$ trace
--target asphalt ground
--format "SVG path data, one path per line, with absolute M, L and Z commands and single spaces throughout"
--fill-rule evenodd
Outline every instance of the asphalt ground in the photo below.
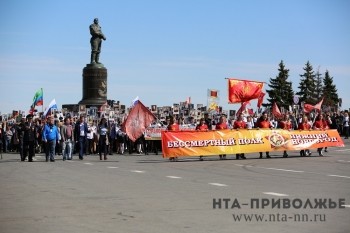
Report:
M 311 157 L 300 157 L 298 152 L 289 152 L 289 158 L 282 158 L 282 152 L 271 153 L 272 159 L 258 159 L 258 153 L 246 155 L 247 160 L 236 160 L 234 155 L 228 155 L 227 160 L 219 160 L 218 156 L 206 157 L 203 162 L 196 157 L 180 158 L 178 162 L 171 162 L 160 155 L 142 155 L 130 154 L 108 156 L 108 160 L 101 162 L 97 156 L 87 156 L 81 162 L 76 155 L 71 161 L 62 161 L 62 156 L 56 156 L 56 162 L 45 162 L 45 158 L 42 154 L 36 155 L 34 163 L 20 162 L 19 154 L 4 154 L 0 164 L 0 233 L 13 233 L 70 232 L 74 233 L 105 232 L 159 233 L 172 232 L 176 233 L 187 232 L 311 232 L 350 232 L 350 141 L 345 139 L 345 148 L 330 147 L 324 157 L 319 157 L 314 149 Z M 288 208 L 288 202 L 293 204 Z

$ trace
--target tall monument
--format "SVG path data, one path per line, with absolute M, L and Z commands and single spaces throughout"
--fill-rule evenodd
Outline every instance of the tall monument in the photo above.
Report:
M 79 105 L 86 105 L 86 107 L 97 106 L 103 105 L 107 100 L 107 70 L 104 66 L 99 60 L 101 50 L 102 40 L 106 40 L 105 36 L 102 32 L 97 18 L 95 18 L 94 23 L 89 26 L 91 37 L 90 41 L 91 47 L 91 55 L 90 64 L 88 64 L 84 67 L 82 77 L 83 75 L 83 80 L 82 91 L 83 95 L 82 99 L 79 103 Z

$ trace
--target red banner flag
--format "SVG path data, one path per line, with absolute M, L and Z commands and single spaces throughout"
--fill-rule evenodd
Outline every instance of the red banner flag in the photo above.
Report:
M 218 97 L 218 93 L 217 90 L 209 90 L 209 97 L 213 98 L 217 98 Z
M 146 130 L 146 129 L 156 118 L 150 111 L 149 109 L 144 106 L 141 102 L 142 101 L 138 101 L 134 107 L 132 109 L 127 118 L 123 124 L 123 127 L 124 131 L 133 142 L 135 142 Z
M 252 81 L 244 80 L 232 79 L 228 79 L 228 99 L 229 103 L 240 103 L 259 98 L 259 97 L 262 92 L 262 91 L 264 84 L 263 82 Z
M 322 100 L 313 107 L 319 111 L 321 110 L 321 108 L 324 98 L 322 98 Z
M 265 94 L 266 93 L 261 92 L 261 93 L 258 98 L 257 106 L 259 109 L 262 105 Z
M 304 113 L 308 113 L 312 111 L 314 108 L 314 106 L 310 104 L 304 104 L 304 108 L 303 109 Z
M 272 108 L 272 114 L 277 118 L 283 117 L 282 116 L 282 115 L 275 101 Z
M 251 108 L 249 109 L 248 110 L 248 114 L 251 116 L 255 115 L 254 114 L 254 110 Z
M 32 107 L 34 106 L 31 106 L 29 112 L 28 110 L 29 114 L 32 114 L 33 116 L 35 108 Z
M 250 102 L 248 101 L 243 103 L 242 104 L 240 108 L 239 108 L 236 114 L 237 117 L 242 113 L 246 111 L 246 108 L 249 103 L 250 106 Z
M 321 108 L 324 98 L 322 98 L 322 100 L 320 102 L 313 106 L 314 105 L 308 104 L 304 104 L 304 109 L 302 110 L 306 113 L 308 113 L 315 109 L 319 111 L 321 110 Z

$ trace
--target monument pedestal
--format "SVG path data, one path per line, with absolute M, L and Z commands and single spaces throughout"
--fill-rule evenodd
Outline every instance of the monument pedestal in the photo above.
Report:
M 82 91 L 83 95 L 82 100 L 77 104 L 82 105 L 86 105 L 86 107 L 90 107 L 94 106 L 98 107 L 106 103 L 107 99 L 107 69 L 101 64 L 88 64 L 83 70 L 83 80 Z

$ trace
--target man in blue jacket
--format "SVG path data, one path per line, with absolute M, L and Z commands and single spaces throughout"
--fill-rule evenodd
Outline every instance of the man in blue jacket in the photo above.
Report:
M 54 123 L 54 119 L 55 118 L 51 117 L 47 120 L 48 122 L 44 127 L 42 135 L 42 138 L 46 145 L 46 162 L 48 162 L 49 157 L 51 162 L 55 162 L 55 157 L 54 159 L 56 143 L 58 143 L 60 139 L 60 136 L 59 131 L 57 127 Z

